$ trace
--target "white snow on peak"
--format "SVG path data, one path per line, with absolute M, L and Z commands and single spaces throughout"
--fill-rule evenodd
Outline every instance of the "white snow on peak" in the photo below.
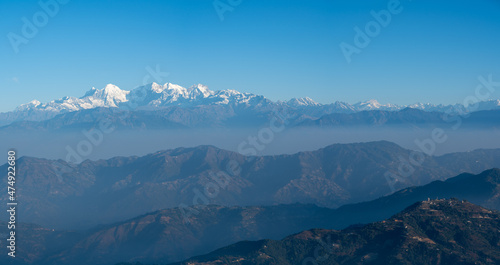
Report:
M 219 96 L 220 95 L 231 96 L 242 95 L 242 93 L 238 91 L 230 89 L 226 89 L 228 90 L 222 90 L 218 91 Z
M 36 107 L 37 106 L 41 104 L 41 102 L 37 100 L 33 100 L 28 103 L 28 104 Z
M 154 82 L 151 85 L 151 90 L 155 92 L 156 93 L 160 93 L 164 91 L 165 87 L 161 85 Z M 165 84 L 168 85 L 168 84 L 169 83 Z
M 387 110 L 385 111 L 392 110 L 400 110 L 405 108 L 408 106 L 401 106 L 393 104 L 382 104 L 376 100 L 375 99 L 371 99 L 366 101 L 357 103 L 353 105 L 354 110 L 358 111 L 377 110 Z
M 214 94 L 213 91 L 209 90 L 207 86 L 200 84 L 192 86 L 189 90 L 189 94 L 194 98 L 200 96 L 204 98 L 209 97 L 209 96 Z
M 381 107 L 382 105 L 377 100 L 373 99 L 363 102 L 360 102 L 354 105 L 357 106 L 368 109 L 377 109 Z
M 176 94 L 183 95 L 187 96 L 188 92 L 187 89 L 179 85 L 170 83 L 166 83 L 163 87 L 164 89 L 168 90 L 170 94 Z
M 382 104 L 374 99 L 352 105 L 347 103 L 338 101 L 330 104 L 320 104 L 308 97 L 294 98 L 284 102 L 273 102 L 262 96 L 249 93 L 244 93 L 234 90 L 222 90 L 212 91 L 207 86 L 199 84 L 186 88 L 176 84 L 168 83 L 162 84 L 152 83 L 135 88 L 130 91 L 120 89 L 117 85 L 109 84 L 101 89 L 93 88 L 86 92 L 84 96 L 79 98 L 73 97 L 65 97 L 45 103 L 35 100 L 17 107 L 14 112 L 25 113 L 21 116 L 37 121 L 38 117 L 49 118 L 61 113 L 101 107 L 112 108 L 129 108 L 131 107 L 152 110 L 173 106 L 186 107 L 213 105 L 224 105 L 252 107 L 262 109 L 270 109 L 274 106 L 283 105 L 294 108 L 306 110 L 312 113 L 320 114 L 335 113 L 349 113 L 367 110 L 379 110 L 394 111 L 403 109 L 407 107 L 427 111 L 466 111 L 500 109 L 500 100 L 492 100 L 479 102 L 474 110 L 468 109 L 461 104 L 449 105 L 435 105 L 427 103 L 418 103 L 407 105 Z M 124 104 L 129 102 L 135 104 Z
M 16 111 L 25 111 L 38 107 L 41 103 L 41 102 L 37 100 L 33 100 L 28 103 L 24 104 L 23 104 L 19 106 L 14 110 Z
M 85 109 L 88 109 L 98 107 L 118 107 L 119 104 L 127 101 L 127 95 L 131 92 L 123 90 L 116 86 L 112 84 L 108 84 L 102 89 L 95 89 L 94 87 L 86 93 L 84 97 L 80 98 L 80 101 L 75 101 L 69 98 L 68 101 Z
M 318 106 L 322 105 L 309 98 L 310 97 L 304 97 L 300 98 L 294 98 L 290 99 L 287 103 L 293 106 L 298 106 L 296 107 L 303 106 Z

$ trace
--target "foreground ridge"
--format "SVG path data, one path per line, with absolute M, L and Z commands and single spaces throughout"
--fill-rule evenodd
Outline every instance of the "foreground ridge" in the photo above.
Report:
M 309 230 L 286 238 L 280 241 L 266 240 L 252 242 L 248 241 L 235 244 L 218 250 L 204 256 L 195 257 L 179 264 L 315 264 L 321 261 L 325 264 L 411 264 L 500 264 L 500 213 L 483 208 L 465 201 L 454 199 L 442 199 L 440 200 L 430 200 L 416 203 L 387 220 L 362 226 L 348 228 L 340 231 L 319 229 Z

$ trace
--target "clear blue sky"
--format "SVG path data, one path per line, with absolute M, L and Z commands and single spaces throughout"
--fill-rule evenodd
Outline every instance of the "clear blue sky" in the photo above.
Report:
M 408 104 L 416 102 L 455 103 L 474 93 L 478 75 L 493 74 L 494 80 L 500 80 L 500 1 L 451 1 L 401 0 L 402 12 L 393 16 L 391 21 L 360 54 L 353 54 L 351 63 L 347 63 L 339 46 L 342 41 L 353 45 L 354 27 L 364 28 L 373 18 L 369 11 L 386 9 L 389 1 L 317 0 L 244 0 L 230 12 L 224 13 L 224 21 L 220 20 L 211 0 L 106 1 L 74 0 L 60 7 L 59 12 L 26 43 L 19 45 L 19 52 L 15 53 L 9 40 L 9 32 L 22 36 L 23 16 L 32 21 L 34 15 L 43 10 L 37 1 L 12 1 L 0 0 L 0 60 L 0 111 L 8 111 L 23 103 L 36 99 L 45 102 L 65 96 L 82 96 L 90 87 L 103 88 L 108 82 L 128 90 L 141 85 L 149 67 L 154 68 L 159 65 L 161 70 L 170 74 L 164 81 L 187 86 L 197 83 L 207 84 L 212 90 L 231 89 L 265 95 L 274 100 L 308 96 L 319 102 L 326 103 L 339 100 L 351 103 L 374 98 L 384 103 Z M 498 90 L 493 98 L 500 98 Z

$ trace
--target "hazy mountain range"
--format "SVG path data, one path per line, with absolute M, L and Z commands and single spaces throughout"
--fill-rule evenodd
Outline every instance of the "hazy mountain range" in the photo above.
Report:
M 190 259 L 189 262 L 199 263 L 224 259 L 226 263 L 239 259 L 248 261 L 252 264 L 260 264 L 263 253 L 273 259 L 270 263 L 264 259 L 263 264 L 303 264 L 301 260 L 310 256 L 318 239 L 324 239 L 329 246 L 340 248 L 338 252 L 331 252 L 332 259 L 342 258 L 344 264 L 365 257 L 389 259 L 408 259 L 413 264 L 426 255 L 440 255 L 442 259 L 453 258 L 457 263 L 472 258 L 487 260 L 497 256 L 500 237 L 498 212 L 483 209 L 457 200 L 445 201 L 434 201 L 417 204 L 398 214 L 397 213 L 419 201 L 454 197 L 493 209 L 500 210 L 500 169 L 491 169 L 477 175 L 463 174 L 444 181 L 436 181 L 423 186 L 404 189 L 394 194 L 375 200 L 358 204 L 346 205 L 338 209 L 332 209 L 300 204 L 268 206 L 196 206 L 197 213 L 190 223 L 186 223 L 181 209 L 177 208 L 156 211 L 124 221 L 80 231 L 46 229 L 35 225 L 19 224 L 19 231 L 25 247 L 20 249 L 18 263 L 8 263 L 9 260 L 0 260 L 4 264 L 112 264 L 122 261 L 140 261 L 145 263 L 164 264 L 209 252 L 221 247 L 243 240 L 272 239 L 258 242 L 242 242 L 216 251 L 208 255 Z M 334 229 L 348 229 L 341 231 L 319 230 L 306 231 L 283 240 L 296 239 L 306 235 L 318 235 L 305 237 L 306 242 L 282 245 L 274 241 L 295 233 L 313 228 Z M 332 241 L 319 237 L 320 234 L 342 237 L 342 242 Z M 416 251 L 409 256 L 385 255 L 392 252 Z M 274 247 L 283 248 L 291 247 L 293 255 L 283 255 L 291 251 L 275 251 Z M 380 221 L 395 215 L 390 220 L 365 226 L 359 225 Z M 7 229 L 0 221 L 0 233 Z M 418 252 L 432 245 L 432 251 Z M 305 244 L 313 249 L 303 249 Z M 347 239 L 355 234 L 355 238 Z M 5 243 L 1 240 L 0 247 Z
M 6 125 L 16 121 L 42 121 L 51 119 L 61 114 L 101 108 L 109 108 L 124 111 L 154 111 L 163 110 L 163 113 L 182 110 L 199 114 L 204 113 L 208 116 L 223 115 L 218 119 L 228 119 L 237 116 L 252 116 L 267 115 L 278 110 L 286 109 L 294 119 L 317 119 L 325 115 L 339 113 L 353 114 L 358 112 L 375 110 L 386 111 L 398 111 L 408 108 L 431 112 L 466 113 L 470 111 L 461 104 L 449 105 L 435 105 L 427 103 L 418 103 L 410 105 L 382 104 L 374 100 L 352 104 L 338 101 L 330 104 L 320 104 L 309 98 L 294 98 L 288 101 L 272 101 L 260 95 L 239 92 L 235 90 L 227 90 L 213 91 L 200 84 L 187 88 L 169 83 L 162 85 L 152 83 L 128 91 L 111 84 L 102 89 L 93 88 L 80 97 L 66 97 L 46 103 L 42 103 L 36 100 L 20 106 L 13 111 L 0 114 L 0 125 Z M 500 109 L 500 100 L 490 100 L 478 103 L 474 110 L 475 111 Z
M 438 112 L 430 112 L 408 108 L 397 111 L 388 111 L 376 110 L 351 113 L 337 113 L 327 114 L 317 118 L 302 115 L 288 109 L 284 117 L 272 111 L 262 113 L 260 109 L 250 110 L 238 110 L 232 109 L 228 111 L 226 107 L 216 106 L 203 107 L 190 109 L 171 107 L 153 111 L 135 111 L 131 112 L 110 108 L 99 108 L 65 113 L 43 121 L 19 121 L 0 127 L 1 131 L 11 132 L 16 131 L 31 132 L 29 131 L 71 132 L 99 128 L 101 120 L 108 123 L 116 130 L 173 130 L 194 128 L 198 129 L 209 128 L 226 128 L 231 129 L 269 127 L 274 118 L 281 128 L 284 120 L 286 129 L 295 128 L 357 128 L 361 127 L 399 129 L 414 129 L 418 128 L 425 129 L 441 128 L 450 129 L 457 127 L 463 129 L 500 129 L 500 110 L 493 110 L 472 112 L 465 118 L 459 115 L 450 115 Z
M 424 156 L 420 166 L 415 166 L 409 177 L 399 172 L 407 166 L 402 162 L 411 158 L 412 151 L 386 141 L 366 143 L 336 144 L 311 152 L 302 152 L 291 155 L 259 156 L 244 156 L 238 153 L 224 150 L 211 146 L 202 146 L 194 148 L 182 148 L 154 153 L 143 157 L 121 157 L 95 161 L 87 160 L 79 164 L 72 164 L 62 160 L 50 160 L 26 157 L 18 159 L 18 173 L 17 178 L 19 199 L 23 201 L 23 205 L 17 213 L 22 220 L 47 227 L 64 228 L 84 227 L 118 221 L 156 210 L 194 204 L 243 205 L 270 205 L 284 203 L 312 203 L 326 207 L 338 207 L 345 204 L 375 199 L 402 188 L 426 184 L 435 180 L 443 180 L 463 172 L 478 173 L 489 168 L 500 167 L 500 149 L 480 150 L 436 156 Z M 6 171 L 7 164 L 0 169 Z M 7 212 L 0 215 L 6 218 Z M 8 198 L 1 198 L 2 203 Z

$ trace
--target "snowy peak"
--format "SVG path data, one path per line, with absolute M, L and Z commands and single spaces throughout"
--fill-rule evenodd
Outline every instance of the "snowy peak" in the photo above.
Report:
M 83 97 L 80 98 L 84 98 L 92 96 L 96 93 L 97 89 L 94 87 L 93 86 L 90 90 L 85 93 Z
M 195 99 L 200 97 L 205 98 L 206 98 L 214 94 L 214 92 L 208 89 L 208 87 L 204 85 L 200 84 L 192 86 L 189 90 L 190 91 L 189 94 L 190 98 Z
M 118 107 L 119 104 L 127 101 L 127 95 L 131 92 L 122 90 L 118 87 L 112 84 L 108 84 L 102 89 L 95 89 L 94 87 L 86 93 L 84 97 L 80 98 L 82 101 L 81 103 L 85 105 L 86 107 L 91 108 L 94 106 L 105 107 Z
M 168 94 L 174 94 L 187 96 L 188 92 L 187 89 L 179 85 L 170 83 L 167 83 L 162 87 L 167 90 Z
M 28 103 L 29 104 L 35 106 L 35 107 L 41 104 L 41 102 L 37 100 L 34 100 Z
M 289 105 L 298 107 L 311 106 L 318 106 L 322 105 L 309 98 L 310 97 L 305 97 L 301 98 L 293 98 L 287 102 Z
M 246 99 L 254 97 L 256 95 L 250 94 L 244 94 L 234 90 L 227 90 L 213 91 L 203 84 L 194 85 L 188 88 L 185 88 L 179 85 L 167 83 L 162 86 L 155 83 L 154 83 L 133 89 L 128 97 L 128 101 L 136 103 L 140 107 L 144 109 L 152 109 L 173 106 L 181 106 L 188 107 L 204 105 L 223 104 L 238 104 Z
M 94 87 L 85 94 L 81 99 L 88 98 L 86 97 L 104 98 L 108 97 L 113 98 L 120 98 L 124 99 L 124 97 L 130 92 L 128 91 L 122 90 L 118 87 L 112 84 L 108 84 L 102 89 L 97 89 Z
M 401 106 L 393 104 L 382 104 L 376 100 L 375 99 L 371 99 L 364 102 L 360 102 L 353 105 L 354 109 L 357 111 L 379 110 L 400 110 L 405 108 L 408 106 Z
M 377 100 L 373 99 L 370 100 L 363 102 L 361 102 L 354 104 L 355 107 L 359 109 L 365 110 L 378 109 L 383 106 Z
M 151 91 L 155 92 L 156 93 L 160 93 L 164 91 L 165 87 L 161 85 L 154 82 L 151 85 Z M 165 84 L 168 85 L 168 84 L 169 83 Z
M 133 105 L 133 109 L 154 110 L 173 106 L 190 108 L 199 106 L 218 105 L 238 106 L 245 108 L 253 108 L 262 111 L 285 106 L 312 117 L 319 117 L 323 115 L 334 113 L 350 113 L 374 110 L 395 111 L 410 108 L 428 111 L 461 113 L 484 110 L 500 109 L 500 100 L 492 100 L 480 102 L 474 106 L 467 108 L 463 104 L 447 105 L 437 105 L 426 103 L 418 103 L 407 105 L 382 104 L 374 99 L 357 103 L 352 105 L 344 102 L 337 101 L 330 104 L 324 104 L 318 103 L 308 97 L 294 98 L 284 102 L 280 101 L 274 102 L 262 96 L 249 93 L 242 93 L 235 90 L 222 90 L 212 91 L 206 85 L 198 84 L 187 88 L 171 83 L 160 84 L 152 83 L 135 88 L 131 91 L 123 90 L 111 83 L 100 89 L 93 88 L 86 92 L 84 96 L 79 98 L 73 97 L 66 97 L 46 103 L 42 103 L 36 100 L 20 106 L 15 109 L 16 114 L 11 117 L 17 116 L 27 120 L 43 120 L 62 113 L 102 107 L 129 109 Z
M 215 97 L 216 96 L 227 98 L 231 97 L 240 96 L 244 95 L 244 94 L 238 91 L 229 89 L 227 90 L 221 90 L 214 93 Z
M 187 89 L 179 85 L 170 83 L 166 83 L 162 85 L 155 83 L 151 83 L 153 84 L 146 85 L 150 91 L 157 94 L 174 95 L 179 95 L 186 96 L 188 93 Z
M 24 111 L 32 109 L 37 107 L 42 104 L 41 103 L 41 102 L 37 100 L 32 100 L 31 102 L 24 104 L 21 105 L 16 108 L 15 111 Z

